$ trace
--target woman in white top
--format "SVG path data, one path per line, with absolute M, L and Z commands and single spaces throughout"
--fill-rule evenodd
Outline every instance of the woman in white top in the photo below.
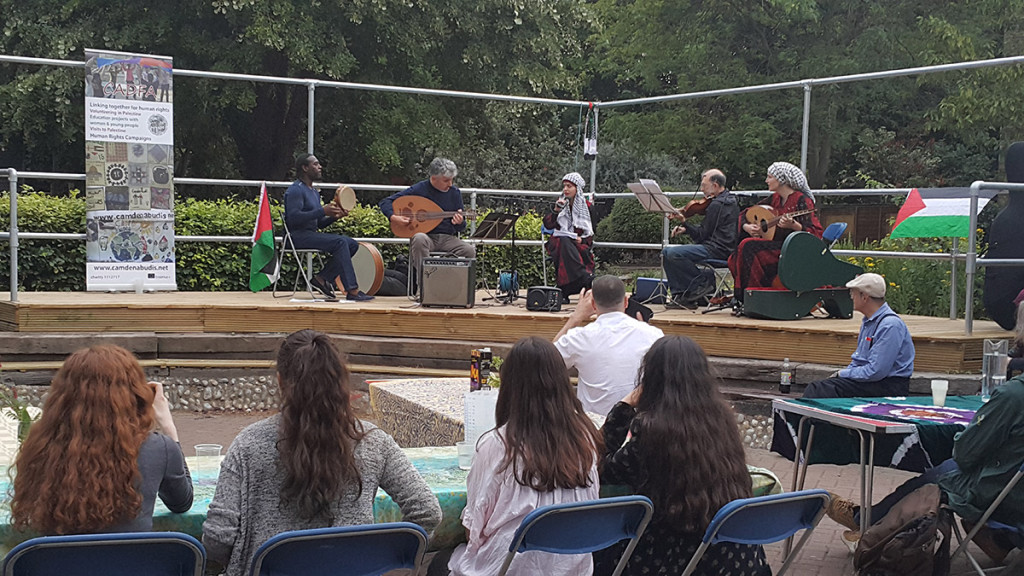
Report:
M 548 341 L 535 336 L 518 341 L 501 366 L 501 382 L 496 409 L 496 428 L 481 436 L 467 483 L 467 505 L 462 514 L 462 522 L 467 531 L 468 543 L 457 547 L 450 560 L 449 568 L 454 576 L 493 576 L 502 565 L 515 531 L 525 516 L 537 508 L 548 505 L 597 499 L 599 490 L 596 462 L 603 444 L 596 428 L 586 415 L 570 384 L 567 368 L 556 348 Z M 592 555 L 561 555 L 532 551 L 516 555 L 507 574 L 514 575 L 578 576 L 592 573 Z

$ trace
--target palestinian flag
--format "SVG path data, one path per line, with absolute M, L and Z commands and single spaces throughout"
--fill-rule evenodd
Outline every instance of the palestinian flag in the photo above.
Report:
M 891 234 L 891 238 L 930 237 L 967 237 L 969 232 L 970 192 L 969 188 L 916 188 L 911 190 L 898 212 Z M 978 199 L 978 213 L 983 209 L 995 191 L 982 191 Z
M 253 247 L 251 255 L 250 288 L 253 292 L 257 292 L 273 284 L 278 275 L 273 226 L 265 183 L 261 184 L 261 194 L 256 222 L 252 239 Z

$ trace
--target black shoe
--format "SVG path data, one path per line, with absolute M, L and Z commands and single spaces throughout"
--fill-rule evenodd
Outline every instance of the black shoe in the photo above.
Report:
M 310 284 L 326 298 L 336 300 L 336 296 L 329 284 L 318 276 L 313 276 L 310 281 Z
M 360 302 L 373 300 L 376 297 L 368 295 L 361 291 L 359 291 L 355 294 L 346 294 L 346 300 Z

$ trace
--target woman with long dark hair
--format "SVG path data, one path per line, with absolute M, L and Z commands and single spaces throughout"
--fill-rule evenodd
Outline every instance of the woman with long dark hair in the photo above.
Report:
M 191 507 L 193 496 L 192 484 L 177 439 L 177 432 L 161 384 L 147 381 L 138 360 L 126 349 L 105 344 L 78 351 L 67 358 L 51 384 L 40 419 L 34 423 L 16 458 L 10 512 L 15 526 L 48 535 L 107 532 L 151 531 L 152 515 L 157 494 L 171 512 L 185 512 Z
M 528 337 L 518 341 L 501 365 L 501 380 L 496 409 L 496 428 L 482 435 L 477 443 L 475 458 L 467 482 L 467 505 L 462 514 L 462 521 L 467 530 L 468 543 L 456 549 L 448 565 L 455 576 L 496 574 L 506 555 L 514 533 L 524 517 L 537 508 L 548 505 L 597 499 L 599 490 L 596 465 L 601 445 L 599 433 L 584 411 L 571 386 L 566 365 L 552 343 L 539 337 Z M 532 575 L 536 574 L 576 576 L 591 573 L 591 555 L 557 555 L 533 551 L 516 555 L 507 574 Z
M 228 576 L 245 574 L 257 548 L 272 536 L 284 531 L 322 527 L 373 524 L 372 505 L 379 485 L 399 504 L 405 519 L 430 531 L 440 522 L 441 512 L 437 499 L 393 439 L 380 429 L 355 417 L 350 404 L 349 373 L 330 337 L 312 330 L 303 330 L 289 335 L 280 347 L 277 359 L 277 374 L 281 397 L 280 413 L 245 428 L 233 442 L 222 465 L 218 484 L 203 530 L 203 539 L 210 561 L 225 565 Z
M 601 482 L 628 485 L 637 493 L 649 497 L 654 504 L 654 516 L 624 571 L 626 575 L 679 574 L 690 560 L 712 518 L 722 506 L 733 500 L 752 496 L 752 488 L 734 412 L 719 391 L 711 374 L 704 351 L 692 340 L 683 336 L 666 336 L 657 341 L 645 355 L 640 371 L 638 387 L 610 412 L 602 430 L 606 446 L 601 469 Z M 695 574 L 706 576 L 760 576 L 772 574 L 760 546 L 721 543 L 712 546 L 706 551 Z M 596 553 L 595 574 L 610 574 L 619 558 L 623 545 Z

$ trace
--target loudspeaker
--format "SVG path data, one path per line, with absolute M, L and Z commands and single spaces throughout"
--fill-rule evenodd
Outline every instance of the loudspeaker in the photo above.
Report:
M 556 312 L 561 310 L 562 296 L 561 290 L 555 287 L 539 286 L 535 286 L 528 289 L 526 307 L 530 311 L 545 311 Z
M 639 302 L 646 304 L 664 304 L 667 298 L 669 291 L 667 280 L 652 278 L 641 277 L 637 278 L 633 295 Z
M 442 258 L 425 258 L 422 263 L 420 275 L 421 299 L 421 306 L 454 307 L 472 308 L 475 303 L 475 258 L 458 258 L 444 257 Z

